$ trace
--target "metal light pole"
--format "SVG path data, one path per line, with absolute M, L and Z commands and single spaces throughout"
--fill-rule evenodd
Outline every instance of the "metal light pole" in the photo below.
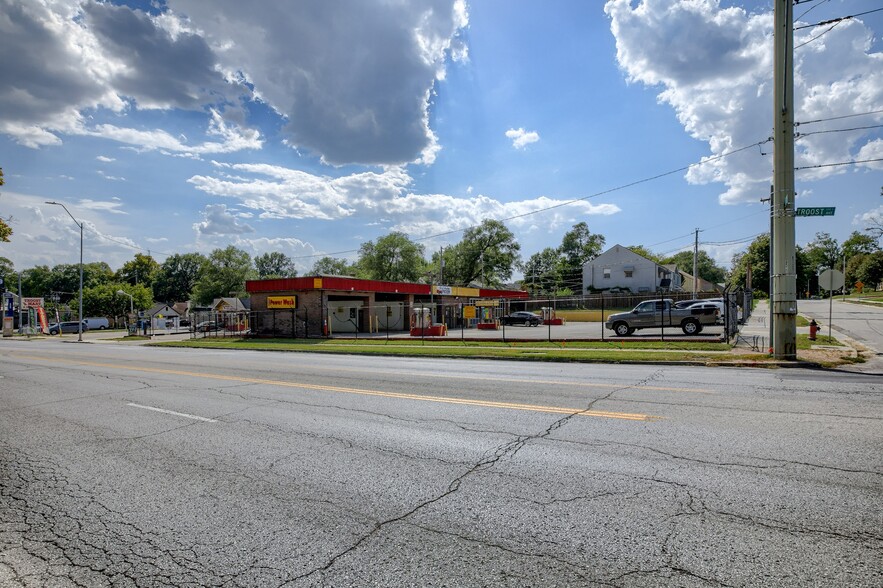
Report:
M 82 342 L 83 305 L 83 223 L 77 221 L 64 204 L 52 201 L 45 201 L 46 204 L 61 206 L 68 214 L 75 223 L 80 228 L 80 250 L 79 273 L 79 310 L 78 333 L 78 341 Z
M 130 294 L 120 289 L 116 293 L 120 295 L 124 295 L 129 297 L 130 299 L 130 315 L 134 315 L 134 308 L 133 295 Z

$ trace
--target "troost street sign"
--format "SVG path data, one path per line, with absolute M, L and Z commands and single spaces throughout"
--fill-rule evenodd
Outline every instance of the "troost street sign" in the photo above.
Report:
M 833 216 L 835 213 L 835 207 L 801 207 L 795 209 L 795 216 L 799 217 L 816 216 Z

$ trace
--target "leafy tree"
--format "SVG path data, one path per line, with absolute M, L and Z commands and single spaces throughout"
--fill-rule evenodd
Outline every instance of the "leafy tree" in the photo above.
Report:
M 362 244 L 360 251 L 360 258 L 357 265 L 362 274 L 369 279 L 406 282 L 413 282 L 418 280 L 423 273 L 426 262 L 424 256 L 424 246 L 413 242 L 402 232 L 393 232 L 378 239 L 376 243 L 372 241 Z
M 856 278 L 865 284 L 865 288 L 876 289 L 883 280 L 883 251 L 878 251 L 864 255 L 862 260 L 856 271 Z
M 636 245 L 626 247 L 633 252 L 657 263 L 660 263 L 661 261 L 660 257 L 645 247 L 641 245 Z
M 114 277 L 114 272 L 106 262 L 91 262 L 83 265 L 83 280 L 84 288 L 91 287 L 112 282 Z
M 514 236 L 501 221 L 486 219 L 478 226 L 466 230 L 461 241 L 455 245 L 446 249 L 444 253 L 445 267 L 446 280 L 453 284 L 467 286 L 475 281 L 487 287 L 501 287 L 505 281 L 510 279 L 514 268 L 519 260 L 520 245 L 516 242 Z
M 606 241 L 603 235 L 591 233 L 586 222 L 580 222 L 575 225 L 563 236 L 561 245 L 558 250 L 560 257 L 558 264 L 563 283 L 571 287 L 578 285 L 581 290 L 583 265 L 597 257 L 602 251 Z
M 344 259 L 330 257 L 326 256 L 316 261 L 309 272 L 313 275 L 342 276 L 352 276 L 356 274 L 356 268 Z
M 17 276 L 14 270 L 14 265 L 12 261 L 5 257 L 0 257 L 0 278 L 2 278 L 6 290 L 11 291 L 17 291 Z
M 48 266 L 44 265 L 28 269 L 22 271 L 22 295 L 28 297 L 43 297 L 49 295 L 51 290 L 50 284 L 52 277 L 52 272 Z
M 759 236 L 750 244 L 745 252 L 734 255 L 728 283 L 733 287 L 746 286 L 746 279 L 750 267 L 753 289 L 769 295 L 769 287 L 770 269 L 769 265 L 770 257 L 770 237 L 768 233 Z
M 849 237 L 842 243 L 842 253 L 848 260 L 856 255 L 873 253 L 873 252 L 881 250 L 875 238 L 869 235 L 863 234 L 857 231 L 853 231 Z
M 135 311 L 148 309 L 153 303 L 152 291 L 142 284 L 134 285 L 116 282 L 112 282 L 98 285 L 84 289 L 83 302 L 85 316 L 109 316 L 118 317 L 128 315 L 130 308 L 134 307 Z M 130 301 L 128 296 L 117 294 L 118 289 L 126 292 L 134 298 Z
M 827 233 L 823 232 L 816 233 L 815 240 L 807 244 L 804 249 L 811 271 L 816 273 L 825 268 L 839 268 L 842 260 L 842 252 L 837 240 L 833 238 Z
M 58 264 L 52 268 L 49 277 L 49 281 L 47 285 L 50 293 L 58 293 L 62 302 L 65 302 L 76 296 L 79 291 L 79 264 Z M 86 283 L 85 280 L 85 266 L 84 269 L 84 288 Z
M 707 252 L 703 250 L 699 250 L 697 256 L 697 268 L 699 277 L 714 284 L 723 283 L 726 278 L 726 269 L 717 265 Z M 693 251 L 683 251 L 661 260 L 661 264 L 676 264 L 679 269 L 687 273 L 692 274 L 693 270 Z
M 202 266 L 197 280 L 194 286 L 192 294 L 197 303 L 203 305 L 210 304 L 214 299 L 232 296 L 245 296 L 245 282 L 252 268 L 251 256 L 246 252 L 231 245 L 224 249 L 215 249 Z
M 133 285 L 138 284 L 143 284 L 148 287 L 151 286 L 160 269 L 160 265 L 151 256 L 137 253 L 132 260 L 127 262 L 117 271 L 116 276 L 117 281 L 128 283 Z
M 562 276 L 561 271 L 564 265 L 558 249 L 548 247 L 534 254 L 520 266 L 524 276 L 522 287 L 528 290 L 534 296 L 541 294 L 553 294 L 560 289 L 562 282 Z
M 0 219 L 0 242 L 9 242 L 11 236 L 13 232 L 11 228 L 4 219 Z M 2 168 L 0 168 L 0 186 L 4 185 L 4 180 Z
M 195 284 L 198 279 L 200 271 L 207 258 L 199 253 L 172 254 L 163 262 L 154 280 L 153 285 L 154 299 L 168 303 L 189 300 Z
M 294 277 L 298 274 L 291 258 L 285 254 L 280 252 L 268 252 L 256 257 L 254 261 L 258 276 L 263 279 L 272 278 L 277 278 Z

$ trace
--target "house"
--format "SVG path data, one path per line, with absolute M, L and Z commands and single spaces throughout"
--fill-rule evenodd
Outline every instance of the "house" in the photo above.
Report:
M 157 303 L 145 312 L 145 317 L 149 319 L 151 326 L 153 330 L 176 329 L 179 327 L 180 314 L 172 307 L 163 303 Z
M 680 291 L 682 287 L 681 275 L 675 266 L 664 266 L 642 256 L 625 247 L 617 244 L 583 265 L 583 292 L 608 291 L 612 289 L 640 293 Z
M 695 292 L 722 292 L 722 287 L 700 277 L 697 282 Z M 679 271 L 680 277 L 681 275 L 682 290 L 688 292 L 694 291 L 693 285 L 694 277 L 690 274 L 683 271 Z

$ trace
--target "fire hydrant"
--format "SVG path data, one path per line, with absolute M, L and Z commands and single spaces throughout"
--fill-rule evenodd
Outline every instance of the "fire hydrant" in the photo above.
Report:
M 809 339 L 815 342 L 816 337 L 819 327 L 815 320 L 811 320 L 809 327 Z

